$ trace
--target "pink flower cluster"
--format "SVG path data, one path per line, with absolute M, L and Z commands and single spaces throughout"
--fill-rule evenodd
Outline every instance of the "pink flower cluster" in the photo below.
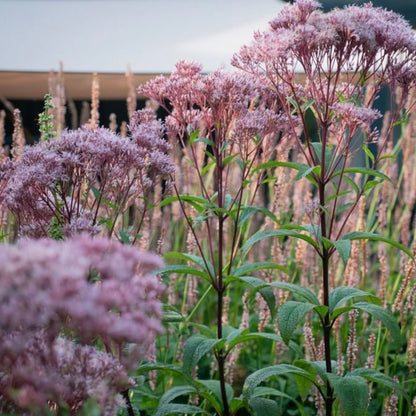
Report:
M 403 108 L 408 93 L 416 81 L 416 36 L 410 26 L 401 16 L 368 3 L 361 7 L 352 6 L 323 13 L 320 9 L 320 3 L 314 0 L 298 0 L 292 5 L 287 5 L 270 24 L 270 31 L 256 33 L 252 44 L 244 46 L 233 58 L 232 63 L 274 91 L 286 114 L 296 113 L 302 121 L 305 141 L 310 150 L 313 139 L 308 137 L 306 118 L 307 108 L 312 112 L 320 131 L 322 143 L 326 145 L 327 141 L 337 144 L 337 154 L 352 154 L 353 142 L 378 139 L 378 132 L 372 129 L 372 124 L 381 114 L 371 109 L 383 85 L 390 86 L 393 96 L 398 90 L 397 109 Z M 318 160 L 312 152 L 304 152 L 307 163 L 312 166 L 318 165 Z M 305 81 L 301 86 L 295 77 L 298 72 L 304 74 Z M 387 132 L 391 131 L 392 125 L 399 115 L 393 107 L 393 120 Z M 388 136 L 380 140 L 379 150 L 383 150 Z M 304 144 L 298 138 L 298 145 L 302 148 Z M 357 133 L 362 133 L 358 140 Z
M 222 69 L 209 74 L 203 74 L 201 65 L 191 62 L 180 61 L 176 65 L 175 69 L 169 77 L 160 76 L 139 87 L 138 92 L 156 101 L 169 112 L 166 122 L 167 133 L 172 138 L 183 137 L 194 131 L 199 130 L 201 134 L 211 139 L 219 148 L 232 134 L 237 141 L 243 121 L 235 128 L 237 120 L 244 119 L 246 126 L 250 123 L 250 140 L 256 136 L 278 131 L 284 124 L 278 115 L 259 106 L 260 96 L 263 100 L 271 95 L 257 82 L 243 73 L 228 73 Z M 245 128 L 243 142 L 249 132 Z
M 365 79 L 374 74 L 383 79 L 387 77 L 399 79 L 413 66 L 416 58 L 416 38 L 410 26 L 401 16 L 368 3 L 362 7 L 352 6 L 341 9 L 335 9 L 328 13 L 319 11 L 320 3 L 314 0 L 297 0 L 293 6 L 287 6 L 270 24 L 271 30 L 264 33 L 257 33 L 253 44 L 242 48 L 239 55 L 235 55 L 233 59 L 234 65 L 253 72 L 262 71 L 269 73 L 283 71 L 283 78 L 293 74 L 295 68 L 303 70 L 309 75 L 324 72 L 329 81 L 341 72 L 350 72 L 359 67 Z
M 117 394 L 129 387 L 131 383 L 127 375 L 145 354 L 157 334 L 161 332 L 161 303 L 159 299 L 163 292 L 163 287 L 156 277 L 151 275 L 151 271 L 163 265 L 159 257 L 107 239 L 93 238 L 84 235 L 58 242 L 50 239 L 22 240 L 16 245 L 0 246 L 0 370 L 0 398 L 11 405 L 31 410 L 31 406 L 45 406 L 47 402 L 63 403 L 76 410 L 89 397 L 95 398 L 102 408 L 109 408 L 113 414 L 118 402 Z M 102 345 L 107 353 L 102 352 L 93 345 Z
M 25 149 L 19 161 L 15 162 L 8 176 L 8 182 L 0 196 L 0 200 L 17 218 L 20 235 L 36 237 L 50 236 L 52 221 L 59 225 L 63 234 L 72 235 L 81 232 L 95 234 L 100 231 L 98 224 L 101 217 L 109 218 L 114 222 L 128 207 L 134 198 L 143 198 L 151 191 L 156 178 L 170 176 L 174 171 L 174 165 L 166 153 L 170 146 L 162 139 L 164 129 L 153 120 L 143 117 L 138 113 L 133 119 L 141 122 L 141 125 L 131 124 L 132 137 L 124 140 L 109 130 L 102 128 L 94 129 L 84 128 L 73 131 L 64 131 L 58 139 L 40 143 Z

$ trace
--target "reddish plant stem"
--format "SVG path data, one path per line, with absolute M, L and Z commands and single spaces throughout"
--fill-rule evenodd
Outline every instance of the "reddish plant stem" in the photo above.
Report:
M 218 265 L 216 286 L 215 288 L 217 292 L 217 338 L 221 339 L 223 335 L 222 320 L 223 322 L 223 298 L 225 290 L 223 271 L 224 266 L 223 261 L 224 239 L 224 222 L 225 218 L 223 213 L 219 211 L 218 216 Z M 221 347 L 216 354 L 218 364 L 219 378 L 222 402 L 223 402 L 223 416 L 230 416 L 230 411 L 226 392 L 225 369 L 225 361 L 226 355 L 224 349 Z M 221 156 L 218 151 L 217 160 L 217 166 L 218 202 L 218 206 L 220 209 L 224 207 L 223 182 L 223 169 Z
M 121 394 L 124 399 L 126 404 L 126 408 L 128 416 L 135 416 L 135 413 L 132 404 L 130 400 L 129 394 L 129 390 L 128 389 L 123 391 L 122 392 Z
M 329 309 L 329 294 L 330 290 L 329 283 L 329 263 L 331 254 L 324 244 L 322 244 L 322 251 L 321 255 L 322 263 L 322 278 L 323 300 L 324 305 L 328 307 L 328 311 L 323 320 L 324 343 L 325 363 L 327 373 L 332 373 L 331 350 L 331 325 Z M 328 380 L 326 384 L 327 389 L 325 399 L 326 416 L 332 416 L 332 406 L 334 399 L 334 391 Z M 320 221 L 322 237 L 327 237 L 326 225 L 326 215 L 325 211 L 321 209 L 320 216 Z M 325 183 L 321 182 L 319 185 L 319 198 L 321 207 L 325 206 Z

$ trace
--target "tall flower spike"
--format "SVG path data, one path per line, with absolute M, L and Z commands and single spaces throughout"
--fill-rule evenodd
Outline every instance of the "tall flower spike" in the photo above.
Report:
M 91 128 L 97 128 L 99 125 L 99 80 L 98 75 L 99 74 L 95 73 L 93 75 L 91 95 L 91 107 L 90 118 L 88 122 L 88 127 Z
M 5 120 L 6 114 L 4 110 L 0 110 L 0 162 L 3 162 L 6 158 L 5 150 L 4 148 L 5 128 Z
M 14 129 L 12 139 L 12 148 L 11 153 L 14 160 L 19 160 L 21 157 L 25 143 L 25 140 L 23 128 L 21 113 L 19 109 L 14 109 L 13 116 L 14 114 Z

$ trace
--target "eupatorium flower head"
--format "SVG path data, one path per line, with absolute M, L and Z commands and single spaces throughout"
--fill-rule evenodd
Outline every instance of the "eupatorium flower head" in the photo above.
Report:
M 122 139 L 112 131 L 103 128 L 95 129 L 84 128 L 72 131 L 64 131 L 58 139 L 41 143 L 25 149 L 19 161 L 15 162 L 10 170 L 1 201 L 17 217 L 20 234 L 35 237 L 50 236 L 53 220 L 65 236 L 81 232 L 96 234 L 99 230 L 98 223 L 101 216 L 114 219 L 128 208 L 125 202 L 145 197 L 151 190 L 157 178 L 171 175 L 174 170 L 173 163 L 167 154 L 169 146 L 163 139 L 163 130 L 157 121 L 146 119 L 141 125 L 131 124 L 132 138 Z
M 163 292 L 163 287 L 156 277 L 151 275 L 151 270 L 163 266 L 159 257 L 107 239 L 96 239 L 83 235 L 58 242 L 50 239 L 22 240 L 16 245 L 0 246 L 0 374 L 0 395 L 25 408 L 33 404 L 51 401 L 67 403 L 71 408 L 78 408 L 87 397 L 94 397 L 103 405 L 114 399 L 117 393 L 129 386 L 127 374 L 152 344 L 156 335 L 162 331 L 160 297 Z M 111 355 L 102 353 L 94 346 L 97 339 L 110 351 L 118 353 Z M 66 338 L 61 337 L 62 332 L 67 334 Z M 128 344 L 129 349 L 122 348 Z

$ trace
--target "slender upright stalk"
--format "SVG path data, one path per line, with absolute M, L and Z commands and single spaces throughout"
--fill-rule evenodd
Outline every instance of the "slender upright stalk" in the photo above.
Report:
M 328 312 L 325 315 L 323 322 L 325 364 L 327 373 L 332 373 L 331 350 L 331 326 L 329 308 L 329 293 L 330 289 L 329 282 L 329 265 L 331 253 L 325 245 L 324 241 L 322 241 L 322 249 L 321 253 L 322 267 L 322 278 L 323 304 L 328 308 Z M 324 125 L 322 136 L 321 173 L 318 184 L 320 211 L 319 221 L 320 223 L 322 238 L 330 238 L 329 231 L 327 229 L 327 215 L 324 209 L 326 197 L 326 186 L 325 177 L 326 173 L 325 168 L 325 158 L 327 131 Z M 327 391 L 325 401 L 326 416 L 332 416 L 332 404 L 334 400 L 333 389 L 328 380 L 326 384 Z
M 128 416 L 135 416 L 135 413 L 132 404 L 130 400 L 129 393 L 129 389 L 125 390 L 121 393 L 126 403 L 126 408 Z
M 222 320 L 223 316 L 223 298 L 225 289 L 223 272 L 224 264 L 223 258 L 224 242 L 224 214 L 220 211 L 218 214 L 218 265 L 216 286 L 217 296 L 217 335 L 218 339 L 221 339 L 223 335 Z M 216 356 L 218 364 L 219 378 L 221 394 L 223 405 L 223 416 L 230 416 L 230 412 L 228 402 L 226 391 L 225 370 L 225 350 L 221 347 L 217 352 Z M 217 175 L 218 197 L 218 206 L 221 210 L 223 207 L 223 172 L 222 159 L 220 154 L 217 155 Z

